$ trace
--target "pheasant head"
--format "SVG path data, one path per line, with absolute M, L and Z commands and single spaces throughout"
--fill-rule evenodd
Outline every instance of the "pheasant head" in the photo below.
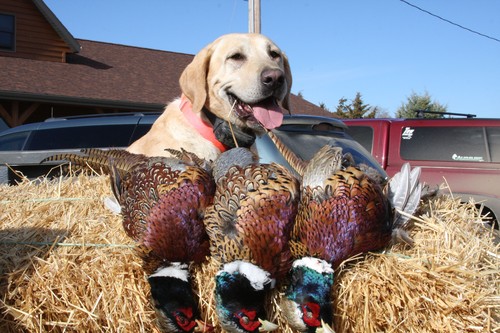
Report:
M 229 332 L 236 332 L 240 333 L 253 332 L 271 331 L 277 328 L 277 326 L 263 319 L 266 315 L 264 307 L 268 291 L 274 287 L 275 280 L 269 277 L 269 273 L 255 265 L 244 261 L 234 261 L 223 266 L 222 270 L 218 272 L 215 278 L 216 285 L 215 289 L 216 301 L 216 309 L 221 327 Z
M 177 332 L 182 333 L 205 332 L 210 332 L 213 328 L 199 319 L 200 315 L 196 298 L 192 290 L 189 280 L 188 268 L 186 264 L 172 264 L 167 267 L 158 268 L 158 271 L 148 277 L 148 281 L 151 288 L 151 296 L 157 317 L 158 328 L 163 332 Z
M 332 305 L 330 294 L 334 279 L 334 272 L 330 264 L 323 260 L 311 257 L 305 257 L 295 261 L 290 272 L 290 281 L 286 288 L 285 293 L 281 301 L 281 306 L 285 317 L 289 325 L 294 329 L 300 332 L 317 333 L 322 333 L 333 332 L 328 323 L 333 322 L 332 313 Z

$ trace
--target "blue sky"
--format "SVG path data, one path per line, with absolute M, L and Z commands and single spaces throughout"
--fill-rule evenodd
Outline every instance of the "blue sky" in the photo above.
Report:
M 341 98 L 353 99 L 357 91 L 361 93 L 365 103 L 382 108 L 391 115 L 413 93 L 422 94 L 429 93 L 434 100 L 448 107 L 448 112 L 473 113 L 480 117 L 500 117 L 500 42 L 480 36 L 438 19 L 414 8 L 399 0 L 286 0 L 261 0 L 262 33 L 274 40 L 289 56 L 294 80 L 292 90 L 315 104 L 323 103 L 333 111 Z M 248 31 L 248 2 L 243 0 L 150 0 L 146 1 L 128 0 L 45 0 L 45 2 L 75 38 L 86 39 L 169 51 L 194 54 L 217 37 L 227 33 Z M 500 0 L 408 0 L 413 4 L 453 22 L 500 40 Z

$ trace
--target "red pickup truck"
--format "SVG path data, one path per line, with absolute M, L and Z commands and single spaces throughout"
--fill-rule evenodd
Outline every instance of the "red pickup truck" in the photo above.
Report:
M 422 180 L 430 185 L 448 184 L 452 195 L 461 197 L 464 202 L 472 198 L 479 204 L 484 204 L 483 212 L 490 212 L 496 221 L 497 228 L 500 215 L 500 119 L 441 118 L 437 119 L 342 119 L 348 127 L 347 132 L 373 155 L 386 171 L 389 176 L 394 175 L 401 167 L 403 163 L 409 162 L 412 167 L 418 166 L 422 168 Z

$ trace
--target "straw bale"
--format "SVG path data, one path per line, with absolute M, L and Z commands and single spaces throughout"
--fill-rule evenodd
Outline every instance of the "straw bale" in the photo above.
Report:
M 473 203 L 463 204 L 448 197 L 442 197 L 430 201 L 424 214 L 417 220 L 411 234 L 416 244 L 411 249 L 397 244 L 383 253 L 373 254 L 351 264 L 346 264 L 340 272 L 334 289 L 337 327 L 340 332 L 500 332 L 500 274 L 500 261 L 498 239 L 495 241 L 495 232 L 484 225 Z
M 120 218 L 107 211 L 102 204 L 103 197 L 111 194 L 107 177 L 90 177 L 82 176 L 52 181 L 32 182 L 26 181 L 16 186 L 0 186 L 0 217 L 1 224 L 0 233 L 0 291 L 2 316 L 0 320 L 0 332 L 150 332 L 155 330 L 153 325 L 154 313 L 148 302 L 148 286 L 139 261 L 133 253 L 133 244 L 123 233 Z
M 108 178 L 104 176 L 81 176 L 33 182 L 25 181 L 15 186 L 0 186 L 0 332 L 158 332 L 154 324 L 154 312 L 149 302 L 149 288 L 139 260 L 134 254 L 133 243 L 123 232 L 120 217 L 112 214 L 103 207 L 102 199 L 111 194 Z M 432 200 L 424 207 L 411 232 L 416 244 L 411 248 L 396 244 L 384 252 L 365 255 L 345 263 L 337 273 L 333 291 L 335 310 L 336 332 L 500 332 L 500 278 L 500 254 L 498 242 L 492 230 L 485 228 L 473 203 L 462 204 L 447 197 Z M 209 262 L 194 271 L 194 281 L 201 298 L 202 311 L 209 322 L 218 323 L 213 308 L 213 276 L 218 269 L 217 263 Z M 270 300 L 271 319 L 280 324 L 280 332 L 292 332 L 279 315 L 278 294 Z

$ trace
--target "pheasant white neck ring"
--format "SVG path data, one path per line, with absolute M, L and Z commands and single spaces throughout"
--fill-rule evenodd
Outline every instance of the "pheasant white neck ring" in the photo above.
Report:
M 261 268 L 253 264 L 247 262 L 241 261 L 235 261 L 228 263 L 224 264 L 222 271 L 226 272 L 230 274 L 239 273 L 244 276 L 248 279 L 252 287 L 256 290 L 263 290 L 267 286 L 271 285 L 271 288 L 274 288 L 275 280 L 271 278 L 269 273 Z
M 179 263 L 172 263 L 170 266 L 158 268 L 155 273 L 151 274 L 149 277 L 170 277 L 177 278 L 183 281 L 188 282 L 188 277 L 189 275 L 188 268 L 187 264 Z

